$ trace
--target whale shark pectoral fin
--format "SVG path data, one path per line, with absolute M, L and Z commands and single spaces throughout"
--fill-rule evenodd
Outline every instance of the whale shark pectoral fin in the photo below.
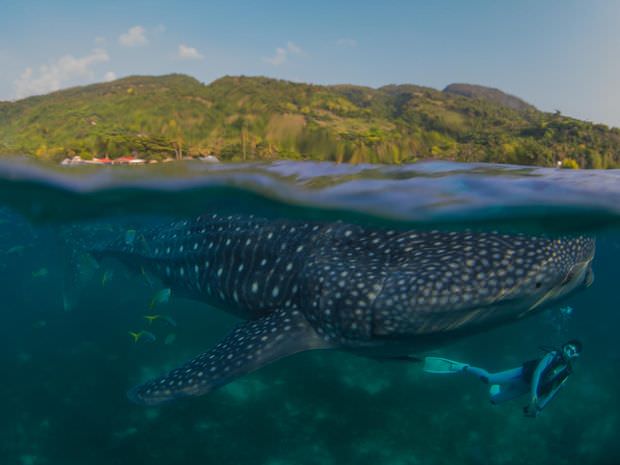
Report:
M 162 377 L 137 386 L 128 392 L 129 399 L 136 403 L 146 405 L 155 405 L 183 397 L 204 395 L 230 382 L 234 379 L 279 359 L 301 351 L 330 347 L 327 343 L 318 335 L 299 311 L 279 310 L 256 320 L 246 322 L 237 327 L 212 349 L 198 356 L 184 365 L 171 371 Z

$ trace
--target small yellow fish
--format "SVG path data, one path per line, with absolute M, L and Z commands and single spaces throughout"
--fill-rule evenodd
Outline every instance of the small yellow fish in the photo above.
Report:
M 171 294 L 171 290 L 170 288 L 166 288 L 156 292 L 151 301 L 149 306 L 152 310 L 156 305 L 164 304 L 168 302 L 170 298 Z
M 167 322 L 170 326 L 176 327 L 177 326 L 177 322 L 170 316 L 164 315 L 166 316 L 162 316 L 162 319 Z
M 151 324 L 156 320 L 162 317 L 160 316 L 162 315 L 156 314 L 154 315 L 144 315 L 144 318 Z
M 144 270 L 144 267 L 141 267 L 141 273 L 145 281 L 149 287 L 154 287 L 155 284 L 153 280 L 149 274 Z
M 8 254 L 19 253 L 23 252 L 25 250 L 26 246 L 22 245 L 16 245 L 18 246 L 14 246 L 8 249 L 6 253 Z
M 32 272 L 32 277 L 35 278 L 40 278 L 45 277 L 48 275 L 48 271 L 47 269 L 43 267 L 36 271 Z
M 134 343 L 138 343 L 140 339 L 144 337 L 144 340 L 148 342 L 153 342 L 156 340 L 156 336 L 152 333 L 143 330 L 138 332 L 128 331 L 129 335 L 133 338 Z
M 143 318 L 145 318 L 151 325 L 156 320 L 160 320 L 165 322 L 171 326 L 176 328 L 177 324 L 177 323 L 171 316 L 158 314 L 155 314 L 151 315 L 144 315 Z
M 113 275 L 113 271 L 109 270 L 107 270 L 103 273 L 101 283 L 102 287 L 105 287 L 106 283 L 111 279 Z

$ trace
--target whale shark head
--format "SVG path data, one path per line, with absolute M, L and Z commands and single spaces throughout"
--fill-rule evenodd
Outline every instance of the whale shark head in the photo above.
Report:
M 595 240 L 585 236 L 554 238 L 488 233 L 432 232 L 407 241 L 409 253 L 400 254 L 399 263 L 387 277 L 373 305 L 373 332 L 375 336 L 399 337 L 472 332 L 515 320 L 540 310 L 592 283 L 593 277 L 591 266 L 595 251 Z
M 594 282 L 594 274 L 592 268 L 592 262 L 594 255 L 594 241 L 591 241 L 591 247 L 587 246 L 582 251 L 577 251 L 577 255 L 573 255 L 574 261 L 551 272 L 548 278 L 548 291 L 541 296 L 539 300 L 527 310 L 532 311 L 539 307 L 543 307 L 549 304 L 553 304 L 557 301 L 567 296 L 575 291 L 589 287 Z

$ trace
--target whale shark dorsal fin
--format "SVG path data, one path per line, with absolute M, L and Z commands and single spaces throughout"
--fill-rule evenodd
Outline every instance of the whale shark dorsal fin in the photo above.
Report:
M 203 395 L 230 382 L 236 378 L 281 358 L 303 351 L 321 348 L 329 348 L 328 344 L 318 335 L 303 316 L 297 310 L 279 310 L 261 318 L 243 323 L 230 332 L 223 340 L 210 350 L 200 355 L 178 368 L 159 378 L 134 387 L 127 393 L 130 400 L 142 405 L 155 405 L 183 397 Z

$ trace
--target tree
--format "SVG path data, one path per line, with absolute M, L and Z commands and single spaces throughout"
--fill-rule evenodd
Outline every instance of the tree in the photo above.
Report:
M 574 169 L 579 169 L 579 165 L 575 160 L 570 158 L 567 158 L 563 160 L 562 160 L 561 168 Z
M 183 148 L 184 142 L 183 133 L 176 120 L 171 118 L 168 123 L 167 127 L 168 128 L 164 127 L 164 133 L 169 133 L 171 138 L 170 140 L 175 156 L 177 160 L 183 160 Z
M 241 124 L 241 129 L 240 133 L 242 150 L 242 157 L 243 161 L 247 161 L 247 154 L 248 132 L 248 127 L 247 122 L 244 118 Z
M 36 149 L 35 154 L 37 157 L 42 158 L 46 156 L 47 154 L 47 146 L 46 144 L 42 144 Z

